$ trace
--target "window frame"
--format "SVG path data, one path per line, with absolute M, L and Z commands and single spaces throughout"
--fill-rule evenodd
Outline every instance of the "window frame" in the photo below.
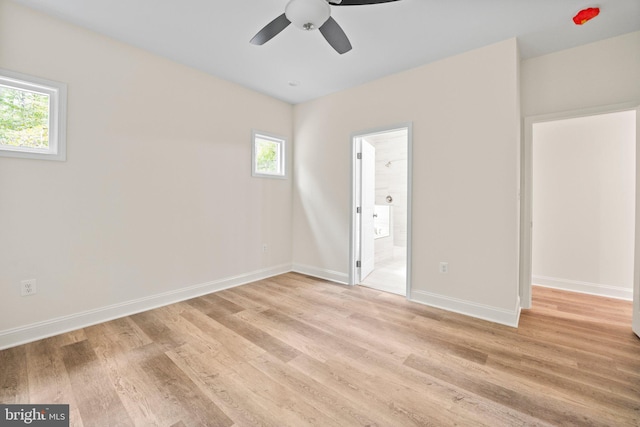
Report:
M 24 91 L 29 91 L 49 95 L 49 149 L 37 149 L 25 147 L 17 147 L 0 144 L 0 157 L 26 158 L 31 159 L 66 161 L 66 122 L 67 88 L 66 84 L 4 69 L 0 69 L 0 85 Z
M 284 137 L 269 133 L 255 130 L 252 131 L 251 150 L 251 154 L 252 164 L 251 168 L 253 177 L 264 178 L 287 179 L 287 170 L 286 163 L 287 159 L 286 152 L 287 139 Z M 257 169 L 257 153 L 256 151 L 257 147 L 256 140 L 261 139 L 274 142 L 278 144 L 279 170 L 277 173 L 269 173 L 259 172 Z

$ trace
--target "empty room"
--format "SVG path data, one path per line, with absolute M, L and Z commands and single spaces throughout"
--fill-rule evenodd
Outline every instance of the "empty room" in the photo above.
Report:
M 640 188 L 638 172 L 640 111 L 640 4 L 637 0 L 569 1 L 294 0 L 158 1 L 0 0 L 0 426 L 270 426 L 539 425 L 640 426 Z M 624 116 L 624 147 L 603 136 L 598 141 L 582 119 Z M 542 133 L 566 121 L 577 126 L 543 142 Z M 607 177 L 625 175 L 624 188 Z M 612 135 L 623 132 L 613 120 Z M 625 243 L 611 250 L 613 239 Z

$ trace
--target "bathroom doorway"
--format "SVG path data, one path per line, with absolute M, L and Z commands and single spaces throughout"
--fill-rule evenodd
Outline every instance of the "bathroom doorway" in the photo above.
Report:
M 409 290 L 410 230 L 410 150 L 411 129 L 409 125 L 404 125 L 356 134 L 353 138 L 353 210 L 352 235 L 352 284 L 357 284 L 383 291 L 406 296 Z

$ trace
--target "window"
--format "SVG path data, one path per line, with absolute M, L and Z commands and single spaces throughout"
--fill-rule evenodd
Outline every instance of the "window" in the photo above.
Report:
M 283 138 L 254 131 L 252 141 L 252 175 L 256 177 L 264 177 L 285 178 L 285 139 Z
M 66 86 L 67 85 L 0 69 L 0 156 L 58 160 L 64 161 L 66 157 L 65 135 L 66 123 Z

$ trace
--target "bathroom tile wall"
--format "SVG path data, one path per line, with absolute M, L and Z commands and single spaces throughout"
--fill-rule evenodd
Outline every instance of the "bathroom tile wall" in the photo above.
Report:
M 390 133 L 388 138 L 375 138 L 376 158 L 376 198 L 375 203 L 379 205 L 390 205 L 392 209 L 393 232 L 392 233 L 394 246 L 406 246 L 407 238 L 407 197 L 408 150 L 406 140 L 406 132 Z M 392 202 L 387 201 L 387 196 L 391 196 Z

